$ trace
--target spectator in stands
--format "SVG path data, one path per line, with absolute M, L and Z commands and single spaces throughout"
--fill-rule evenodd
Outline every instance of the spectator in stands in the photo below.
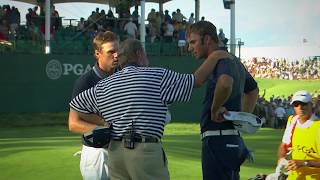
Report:
M 320 79 L 320 66 L 318 61 L 310 60 L 305 60 L 288 62 L 284 59 L 278 59 L 274 60 L 267 58 L 261 57 L 263 58 L 253 58 L 249 60 L 242 59 L 243 63 L 251 74 L 255 77 L 266 78 L 290 79 Z
M 205 21 L 205 17 L 203 15 L 201 18 L 201 21 Z
M 156 14 L 155 9 L 151 9 L 151 12 L 148 14 L 147 19 L 150 25 L 151 23 L 153 27 L 154 25 L 155 27 L 156 18 Z
M 131 15 L 132 19 L 133 19 L 133 23 L 135 23 L 138 28 L 139 26 L 139 18 L 140 16 L 139 15 L 138 6 L 136 5 L 134 10 Z
M 80 19 L 80 20 L 77 25 L 77 31 L 82 32 L 86 31 L 85 30 L 85 20 L 82 16 Z
M 261 125 L 265 126 L 266 120 L 266 112 L 265 112 L 263 99 L 259 97 L 255 107 L 253 113 L 254 114 L 260 118 L 262 121 L 264 118 L 263 124 Z
M 220 49 L 223 50 L 227 51 L 228 50 L 227 45 L 228 39 L 226 38 L 222 28 L 220 28 L 219 31 L 218 37 L 219 41 L 219 45 L 218 43 Z
M 88 22 L 88 26 L 91 27 L 93 27 L 94 30 L 97 30 L 97 26 L 96 22 L 98 15 L 95 11 L 92 11 L 91 15 L 89 16 L 87 22 Z
M 176 14 L 176 12 L 174 12 L 176 11 L 172 12 L 172 17 L 171 15 L 172 19 L 172 24 L 176 24 L 177 22 L 176 17 L 177 19 Z
M 156 34 L 155 29 L 152 24 L 149 23 L 146 27 L 147 41 L 153 43 L 156 37 Z
M 188 19 L 181 13 L 180 9 L 177 9 L 176 12 L 175 16 L 175 20 L 179 23 L 181 23 L 185 20 Z
M 10 36 L 10 39 L 15 39 L 17 35 L 17 31 L 19 26 L 20 26 L 20 13 L 16 7 L 12 6 L 11 11 L 9 15 L 9 20 L 10 34 L 9 32 Z
M 0 41 L 8 41 L 9 39 L 9 30 L 7 22 L 5 19 L 1 19 L 0 22 Z
M 97 28 L 98 32 L 102 32 L 100 31 L 104 32 L 105 30 L 106 24 L 105 26 L 106 22 L 106 14 L 104 10 L 100 10 L 102 11 L 100 12 L 97 20 Z
M 164 19 L 165 23 L 166 21 L 172 24 L 172 19 L 170 15 L 169 16 L 169 11 L 167 10 L 165 10 Z
M 320 95 L 317 95 L 313 100 L 314 107 L 314 111 L 317 116 L 320 117 Z
M 29 31 L 31 35 L 31 38 L 34 45 L 38 40 L 39 38 L 39 23 L 38 14 L 33 10 L 37 10 L 37 6 L 32 9 L 30 8 L 28 9 L 28 13 L 26 15 L 26 24 Z
M 30 7 L 28 10 L 28 14 L 27 12 L 25 19 L 26 17 L 26 26 L 29 27 L 31 26 L 32 22 L 32 10 Z
M 137 33 L 138 35 L 138 30 L 136 24 L 132 22 L 132 18 L 129 18 L 129 21 L 125 24 L 124 29 L 125 33 L 126 31 L 127 38 L 134 39 L 136 39 Z
M 62 24 L 58 11 L 56 10 L 54 5 L 52 5 L 51 10 L 51 15 L 54 22 L 53 23 L 54 29 L 57 30 L 61 27 Z
M 286 112 L 286 118 L 290 117 L 289 116 L 294 114 L 294 109 L 292 108 L 293 107 L 289 105 L 291 104 L 286 103 L 284 106 L 284 108 Z
M 186 22 L 184 21 L 183 23 L 179 25 L 178 34 L 178 40 L 179 54 L 180 56 L 184 55 L 186 51 L 185 47 L 186 43 Z
M 191 13 L 188 21 L 189 24 L 193 24 L 195 22 L 194 13 Z
M 171 42 L 173 41 L 173 37 L 174 29 L 173 25 L 167 20 L 166 22 L 165 20 L 164 27 L 164 41 L 167 42 Z
M 33 15 L 35 15 L 39 16 L 38 11 L 37 13 L 38 9 L 38 6 L 34 6 L 33 11 Z
M 114 18 L 115 19 L 113 12 L 112 13 L 111 9 L 109 9 L 107 14 L 107 18 L 106 27 L 107 25 L 106 29 L 108 30 L 112 30 L 112 27 L 114 27 L 115 22 Z
M 284 128 L 285 124 L 286 112 L 284 108 L 283 109 L 283 105 L 281 102 L 280 105 L 277 107 L 276 108 L 274 111 L 275 117 L 276 117 L 275 122 L 275 128 Z
M 155 29 L 157 39 L 160 40 L 160 34 L 161 20 L 161 16 L 160 12 L 156 12 L 155 15 L 156 13 L 155 19 L 155 23 L 153 24 Z

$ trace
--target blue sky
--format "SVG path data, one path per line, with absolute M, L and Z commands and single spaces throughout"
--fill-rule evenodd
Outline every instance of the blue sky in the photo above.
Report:
M 287 46 L 301 46 L 299 45 L 320 47 L 320 0 L 236 0 L 236 37 L 242 39 L 245 43 L 245 47 L 264 47 Z M 223 28 L 227 37 L 229 37 L 230 28 L 230 11 L 223 8 L 223 0 L 200 0 L 200 17 L 205 15 L 205 18 L 215 24 L 219 28 Z M 97 5 L 101 9 L 110 9 L 105 5 L 92 4 L 84 3 L 69 3 L 65 4 L 57 4 L 56 7 L 62 17 L 73 18 L 88 17 Z M 194 0 L 174 0 L 164 4 L 164 9 L 168 9 L 170 13 L 180 7 L 183 14 L 187 17 L 194 11 Z M 0 5 L 7 4 L 15 6 L 19 8 L 23 18 L 27 10 L 31 5 L 23 3 L 15 2 L 11 0 L 1 0 Z M 158 10 L 158 5 L 154 3 L 146 3 L 146 12 L 149 12 L 152 7 Z M 302 42 L 304 38 L 307 39 L 307 44 Z

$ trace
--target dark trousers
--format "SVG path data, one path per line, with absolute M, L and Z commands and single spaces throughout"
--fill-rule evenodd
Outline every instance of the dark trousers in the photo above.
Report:
M 249 152 L 244 143 L 242 138 L 239 136 L 231 135 L 229 136 L 212 136 L 204 138 L 202 144 L 202 168 L 203 180 L 239 180 L 240 178 L 239 171 L 240 173 L 240 166 L 245 160 L 248 156 Z

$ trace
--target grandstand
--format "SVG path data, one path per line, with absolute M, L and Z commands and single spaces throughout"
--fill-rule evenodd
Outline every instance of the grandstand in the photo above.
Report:
M 70 19 L 70 25 L 66 26 L 62 26 L 62 17 L 52 17 L 51 20 L 51 27 L 54 21 L 60 23 L 52 26 L 55 26 L 50 28 L 55 30 L 54 31 L 51 36 L 51 54 L 92 54 L 91 40 L 93 35 L 97 30 L 96 28 L 94 32 L 89 32 L 91 24 L 97 25 L 100 20 L 98 19 L 88 25 L 86 31 L 81 31 L 77 30 L 77 27 L 72 25 Z M 14 35 L 9 33 L 9 37 L 3 40 L 9 40 L 12 42 L 12 46 L 8 45 L 1 45 L 0 53 L 21 53 L 38 54 L 44 51 L 44 40 L 45 34 L 43 29 L 42 33 L 35 34 L 30 33 L 30 28 L 27 21 L 26 25 L 20 25 Z M 161 36 L 151 43 L 147 41 L 145 45 L 148 55 L 154 56 L 158 55 L 162 55 L 166 56 L 171 55 L 178 55 L 178 49 L 177 42 L 169 43 L 163 43 Z M 104 27 L 104 28 L 118 33 L 122 41 L 125 37 L 125 33 L 122 28 L 122 23 L 129 19 L 126 17 L 109 17 L 100 17 L 109 21 L 113 21 L 114 23 L 112 27 Z M 44 28 L 45 22 L 44 13 L 43 15 L 41 9 L 39 16 L 33 18 L 33 20 L 38 27 L 38 31 Z M 159 9 L 162 9 L 162 4 L 168 1 L 160 1 L 150 0 L 146 2 L 159 2 Z M 110 6 L 116 7 L 118 1 L 113 1 L 109 0 L 108 2 Z M 35 4 L 37 4 L 37 1 L 27 0 L 18 0 L 20 1 Z M 54 3 L 69 2 L 75 2 L 68 0 L 63 1 L 53 1 Z M 101 1 L 98 0 L 94 1 L 89 1 L 95 3 L 106 3 L 106 1 Z M 131 6 L 140 5 L 134 1 L 129 5 Z M 77 1 L 81 3 L 85 1 Z M 40 7 L 44 5 L 39 5 Z

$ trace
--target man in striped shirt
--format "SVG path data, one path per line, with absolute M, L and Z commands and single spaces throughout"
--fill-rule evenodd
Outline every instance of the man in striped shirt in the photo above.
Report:
M 75 112 L 85 119 L 90 120 L 93 114 L 98 114 L 108 122 L 112 124 L 112 140 L 109 145 L 108 151 L 109 155 L 108 165 L 111 179 L 119 179 L 123 180 L 127 179 L 138 180 L 144 179 L 163 180 L 169 179 L 166 157 L 160 142 L 163 133 L 168 105 L 174 102 L 186 102 L 190 99 L 193 87 L 198 87 L 202 85 L 213 68 L 216 63 L 215 56 L 212 56 L 203 63 L 194 74 L 182 74 L 162 68 L 158 68 L 148 67 L 148 60 L 139 41 L 129 39 L 124 41 L 118 55 L 119 62 L 123 69 L 120 71 L 99 82 L 96 86 L 82 93 L 73 99 L 70 103 L 71 111 Z

